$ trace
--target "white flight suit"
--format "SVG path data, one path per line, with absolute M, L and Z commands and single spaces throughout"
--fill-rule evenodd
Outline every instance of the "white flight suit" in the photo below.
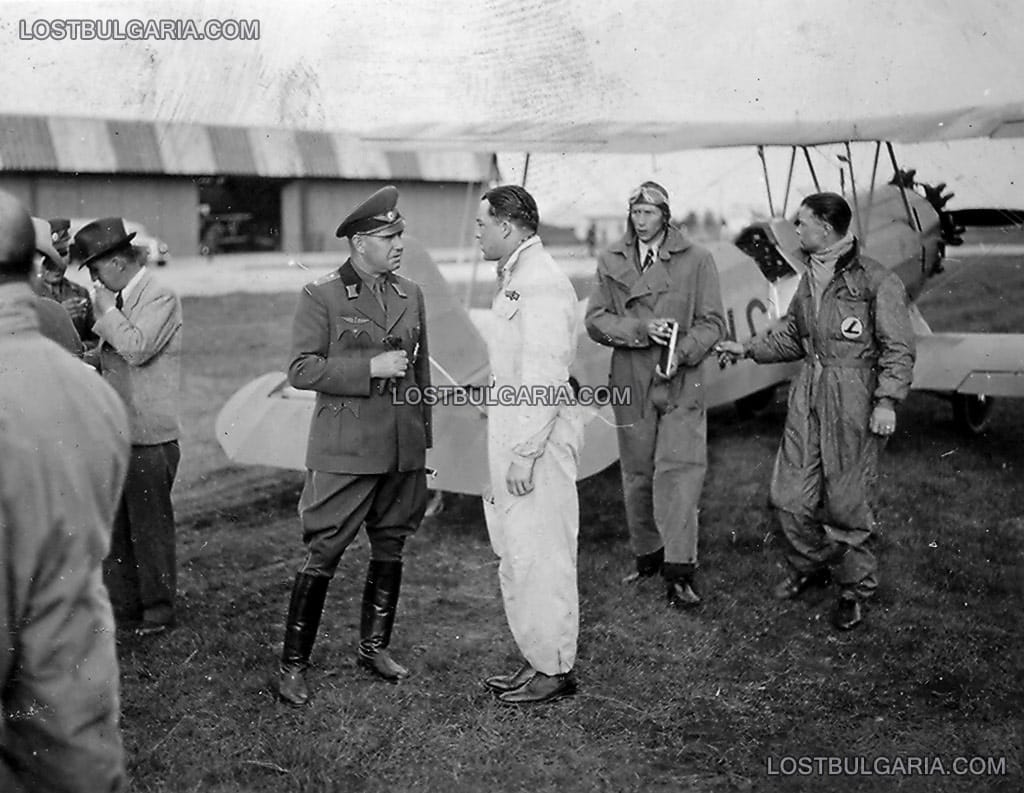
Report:
M 576 475 L 584 421 L 567 380 L 576 349 L 576 295 L 568 277 L 544 250 L 539 238 L 534 235 L 514 252 L 502 271 L 502 281 L 492 305 L 493 321 L 488 343 L 492 375 L 492 399 L 488 419 L 488 446 L 491 489 L 484 497 L 484 509 L 492 547 L 500 559 L 499 576 L 508 624 L 524 659 L 537 671 L 550 675 L 569 672 L 575 663 L 579 620 L 577 576 L 578 506 Z M 532 492 L 520 497 L 510 493 L 505 482 L 510 465 L 515 459 L 527 463 L 534 459 Z

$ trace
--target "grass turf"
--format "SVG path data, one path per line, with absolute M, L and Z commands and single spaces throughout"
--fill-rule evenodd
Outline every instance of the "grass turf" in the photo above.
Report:
M 175 494 L 179 520 L 180 628 L 165 636 L 121 642 L 123 726 L 135 788 L 142 791 L 471 791 L 1020 790 L 1024 723 L 1024 641 L 1020 614 L 1024 563 L 1024 402 L 998 402 L 989 432 L 976 439 L 957 434 L 948 405 L 930 396 L 912 395 L 881 462 L 881 589 L 862 629 L 839 636 L 828 626 L 829 594 L 779 606 L 764 594 L 781 573 L 767 496 L 771 464 L 785 414 L 782 395 L 758 418 L 740 422 L 730 408 L 714 411 L 709 420 L 710 464 L 701 511 L 703 608 L 693 613 L 669 612 L 656 581 L 631 591 L 617 583 L 630 568 L 617 466 L 581 484 L 579 696 L 550 706 L 521 710 L 502 707 L 478 684 L 484 675 L 512 668 L 518 661 L 504 618 L 478 498 L 450 496 L 444 513 L 427 521 L 409 543 L 403 594 L 392 648 L 415 676 L 398 686 L 376 681 L 354 665 L 358 609 L 367 554 L 365 543 L 350 549 L 331 587 L 310 675 L 315 699 L 298 711 L 275 703 L 272 684 L 291 579 L 303 552 L 294 511 L 301 475 L 230 465 L 213 439 L 213 416 L 229 395 L 254 375 L 285 366 L 294 295 L 234 295 L 186 300 L 183 462 Z M 1024 331 L 1024 272 L 1014 259 L 986 259 L 956 271 L 921 304 L 936 329 Z M 786 758 L 938 758 L 949 775 L 779 775 Z M 952 763 L 959 757 L 995 757 L 999 775 L 957 776 Z

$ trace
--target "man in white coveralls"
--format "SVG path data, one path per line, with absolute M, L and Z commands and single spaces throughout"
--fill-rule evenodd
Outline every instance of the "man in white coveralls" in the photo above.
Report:
M 576 348 L 576 294 L 567 276 L 544 249 L 537 232 L 539 220 L 535 199 L 519 186 L 497 186 L 482 197 L 476 219 L 476 236 L 485 259 L 498 262 L 499 286 L 493 302 L 494 330 L 488 340 L 494 392 L 488 419 L 488 446 L 491 492 L 483 498 L 491 544 L 500 559 L 499 576 L 508 624 L 525 662 L 516 671 L 485 680 L 501 702 L 515 704 L 546 702 L 573 694 L 577 688 L 574 673 L 579 621 L 577 576 L 578 501 L 575 483 L 583 421 L 569 385 L 569 370 Z

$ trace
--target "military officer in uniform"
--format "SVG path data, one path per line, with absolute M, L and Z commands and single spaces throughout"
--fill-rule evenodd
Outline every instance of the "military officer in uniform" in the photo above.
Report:
M 423 399 L 407 398 L 410 389 L 429 389 L 430 379 L 425 307 L 419 285 L 396 274 L 402 255 L 405 223 L 397 208 L 398 189 L 388 185 L 375 193 L 340 222 L 336 236 L 348 238 L 351 256 L 339 269 L 303 287 L 295 315 L 289 381 L 293 387 L 318 392 L 308 440 L 305 483 L 298 507 L 307 554 L 294 582 L 287 618 L 279 675 L 279 696 L 289 704 L 302 705 L 309 700 L 306 674 L 327 591 L 343 553 L 364 523 L 372 553 L 363 595 L 357 663 L 386 680 L 397 682 L 410 673 L 387 652 L 399 597 L 404 542 L 418 528 L 427 504 L 425 453 L 431 443 L 430 410 Z
M 98 343 L 98 338 L 92 329 L 95 321 L 93 309 L 88 289 L 66 278 L 70 240 L 69 230 L 71 222 L 65 218 L 54 218 L 49 220 L 50 234 L 53 248 L 58 256 L 47 255 L 43 260 L 42 275 L 38 285 L 38 292 L 42 297 L 46 297 L 61 303 L 69 315 L 79 336 L 88 348 Z
M 880 445 L 896 426 L 895 406 L 907 396 L 912 379 L 916 347 L 904 287 L 898 276 L 863 254 L 850 229 L 852 213 L 845 199 L 834 193 L 817 193 L 804 199 L 797 213 L 796 228 L 808 264 L 781 327 L 743 343 L 723 340 L 717 350 L 728 358 L 749 357 L 759 363 L 801 360 L 805 363 L 790 386 L 787 421 L 774 466 L 771 495 L 786 543 L 790 575 L 775 587 L 774 596 L 781 600 L 796 598 L 810 586 L 826 584 L 832 567 L 840 589 L 831 620 L 838 630 L 851 630 L 863 621 L 861 604 L 875 592 L 877 563 L 871 549 L 874 536 L 874 514 L 870 503 Z

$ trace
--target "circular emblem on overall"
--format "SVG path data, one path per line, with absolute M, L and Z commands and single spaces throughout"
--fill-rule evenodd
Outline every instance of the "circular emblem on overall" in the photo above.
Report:
M 862 335 L 863 329 L 863 325 L 860 319 L 855 317 L 849 317 L 843 319 L 841 323 L 841 331 L 844 337 L 848 339 L 858 339 Z

